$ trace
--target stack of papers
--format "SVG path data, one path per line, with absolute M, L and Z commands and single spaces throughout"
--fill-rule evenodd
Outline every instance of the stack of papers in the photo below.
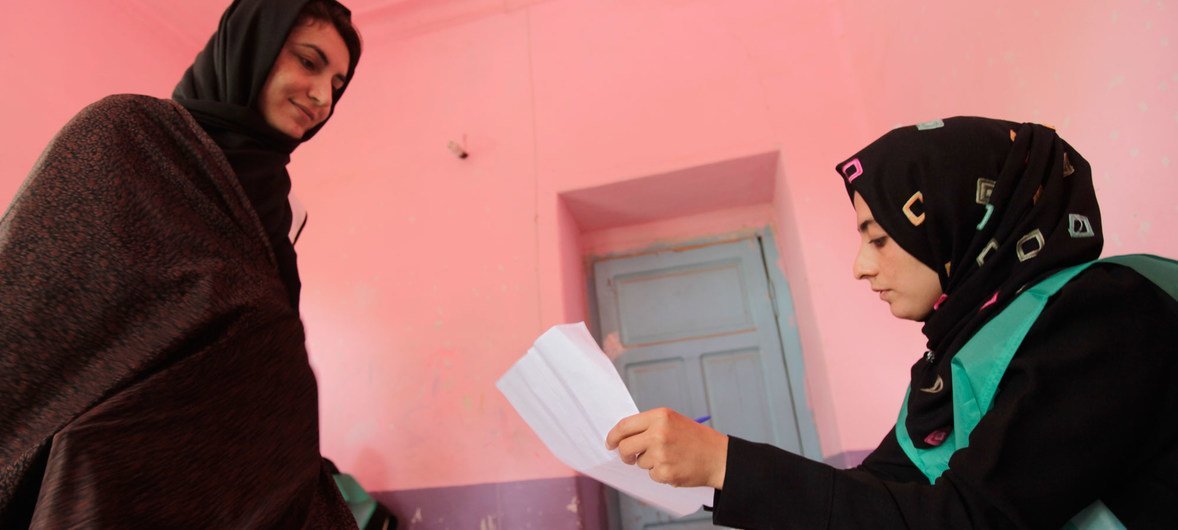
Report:
M 556 325 L 538 338 L 528 352 L 499 379 L 496 385 L 524 420 L 558 459 L 578 471 L 657 508 L 680 517 L 696 512 L 701 506 L 712 502 L 714 491 L 711 487 L 677 488 L 652 481 L 646 470 L 622 462 L 616 451 L 608 451 L 605 446 L 606 435 L 619 420 L 637 413 L 637 407 L 612 363 L 597 345 L 583 323 Z

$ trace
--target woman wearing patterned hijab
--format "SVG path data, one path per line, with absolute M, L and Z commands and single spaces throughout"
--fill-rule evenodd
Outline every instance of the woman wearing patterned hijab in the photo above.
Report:
M 298 311 L 298 276 L 288 232 L 290 225 L 288 159 L 292 149 L 318 132 L 351 79 L 361 49 L 347 9 L 333 0 L 236 0 L 225 13 L 216 32 L 177 88 L 174 101 L 131 95 L 110 96 L 86 108 L 59 132 L 36 164 L 0 224 L 0 450 L 0 528 L 132 527 L 137 528 L 350 528 L 356 524 L 319 455 L 316 381 L 308 363 Z
M 896 317 L 922 322 L 928 346 L 912 367 L 912 379 L 895 428 L 857 469 L 837 470 L 773 447 L 723 435 L 663 410 L 622 420 L 606 442 L 651 471 L 652 478 L 681 485 L 710 485 L 717 488 L 713 518 L 717 524 L 745 528 L 1118 528 L 1178 528 L 1178 514 L 1170 506 L 1178 497 L 1178 423 L 1178 359 L 1171 350 L 1178 339 L 1178 264 L 1152 256 L 1117 257 L 1093 262 L 1102 250 L 1100 217 L 1088 163 L 1049 127 L 961 116 L 893 130 L 837 166 L 854 207 L 861 245 L 853 267 L 856 278 L 867 281 Z
M 935 302 L 936 310 L 921 318 L 928 341 L 925 361 L 914 365 L 907 424 L 917 446 L 928 447 L 951 429 L 951 383 L 947 362 L 976 329 L 1008 303 L 1021 288 L 1063 268 L 1097 259 L 1103 244 L 1098 208 L 1088 163 L 1048 127 L 965 117 L 896 129 L 839 166 L 853 201 L 858 194 L 879 228 L 909 254 L 936 272 L 944 297 Z M 936 386 L 945 389 L 940 392 L 918 391 Z

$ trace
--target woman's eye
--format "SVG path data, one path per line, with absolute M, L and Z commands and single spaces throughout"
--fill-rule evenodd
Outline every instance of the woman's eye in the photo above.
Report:
M 314 63 L 306 58 L 300 57 L 299 56 L 299 60 L 303 67 L 307 68 L 309 70 L 313 70 L 314 68 Z
M 879 248 L 884 246 L 888 240 L 887 236 L 883 236 L 881 237 L 872 239 L 868 242 L 875 247 Z

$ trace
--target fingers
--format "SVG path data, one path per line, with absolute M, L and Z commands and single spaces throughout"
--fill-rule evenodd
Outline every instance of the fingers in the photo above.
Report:
M 658 483 L 671 485 L 674 486 L 679 486 L 672 477 L 670 473 L 670 466 L 659 465 L 650 469 L 648 472 L 649 477 L 654 481 Z
M 664 408 L 639 413 L 620 420 L 611 430 L 607 435 L 606 440 L 607 449 L 613 450 L 618 447 L 620 442 L 624 439 L 646 431 L 655 420 L 665 417 L 668 410 Z
M 642 453 L 635 456 L 635 460 L 632 464 L 644 470 L 649 470 L 653 468 L 656 464 L 655 460 L 652 456 Z
M 675 462 L 667 453 L 665 449 L 657 444 L 653 444 L 648 450 L 637 455 L 633 464 L 638 467 L 647 471 L 650 478 L 656 482 L 675 486 L 679 486 L 683 483 L 681 465 Z
M 646 453 L 650 444 L 647 436 L 640 434 L 639 435 L 631 436 L 624 439 L 618 444 L 617 449 L 622 461 L 627 464 L 636 464 L 642 455 Z
M 675 467 L 667 464 L 654 457 L 646 457 L 643 455 L 636 463 L 637 467 L 641 468 L 648 471 L 648 476 L 654 481 L 658 483 L 667 484 L 675 486 L 679 486 L 681 482 L 675 474 Z
M 607 446 L 618 451 L 623 463 L 635 465 L 647 471 L 651 479 L 657 482 L 680 487 L 707 485 L 718 488 L 722 487 L 725 472 L 728 440 L 726 435 L 668 409 L 657 409 L 622 419 L 607 436 Z

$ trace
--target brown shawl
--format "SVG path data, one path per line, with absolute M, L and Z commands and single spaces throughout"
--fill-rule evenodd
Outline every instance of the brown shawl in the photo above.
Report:
M 0 527 L 266 528 L 354 527 L 354 522 L 329 475 L 323 470 L 319 453 L 316 382 L 307 358 L 302 325 L 278 276 L 267 236 L 221 151 L 183 108 L 171 101 L 127 95 L 107 97 L 82 111 L 50 143 L 0 223 L 0 481 Z

